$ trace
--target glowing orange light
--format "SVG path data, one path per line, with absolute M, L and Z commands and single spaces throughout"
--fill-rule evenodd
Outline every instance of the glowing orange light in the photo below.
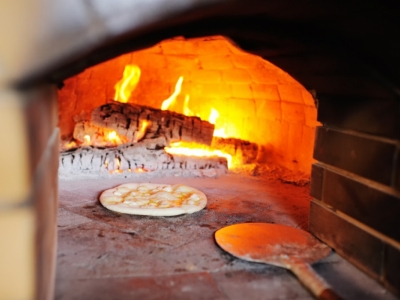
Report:
M 232 156 L 221 151 L 211 149 L 207 146 L 191 143 L 175 143 L 170 146 L 165 148 L 166 152 L 173 154 L 182 155 L 203 156 L 207 157 L 214 156 L 218 156 L 225 157 L 228 162 L 228 166 L 230 166 L 232 162 Z M 140 68 L 135 65 L 127 65 L 124 70 L 123 78 L 115 85 L 116 92 L 115 95 L 115 100 L 126 103 L 129 99 L 131 94 L 140 80 Z M 185 94 L 184 104 L 182 110 L 184 115 L 189 116 L 199 116 L 203 115 L 203 119 L 207 119 L 210 123 L 215 125 L 214 136 L 223 137 L 227 137 L 222 127 L 218 128 L 216 125 L 220 114 L 216 109 L 212 108 L 209 115 L 204 115 L 205 111 L 201 112 L 194 112 L 189 107 L 190 96 Z M 172 108 L 182 90 L 183 76 L 180 76 L 175 85 L 175 89 L 171 96 L 162 102 L 161 110 L 167 110 Z M 139 141 L 145 136 L 147 128 L 151 124 L 147 121 L 142 121 L 139 129 L 136 134 L 135 141 Z M 124 143 L 114 130 L 105 135 L 105 139 L 115 145 Z M 133 172 L 147 172 L 142 168 L 136 168 Z M 117 171 L 120 171 L 120 161 L 116 159 Z M 90 143 L 90 136 L 88 141 L 87 141 L 85 136 L 85 142 Z M 108 162 L 105 166 L 108 167 Z M 129 169 L 128 171 L 133 171 Z
M 214 129 L 213 135 L 214 137 L 218 137 L 227 138 L 228 137 L 226 133 L 225 132 L 225 128 L 221 128 L 217 129 Z
M 111 131 L 113 132 L 108 133 L 108 139 L 110 139 L 111 140 L 116 138 L 116 136 L 117 136 L 115 131 Z
M 214 150 L 209 147 L 205 145 L 201 144 L 186 142 L 178 142 L 176 143 L 171 143 L 170 147 L 166 147 L 164 148 L 167 153 L 178 155 L 194 156 L 201 157 L 213 157 L 217 156 L 226 158 L 228 163 L 229 168 L 232 164 L 232 155 L 225 153 L 220 150 Z
M 145 136 L 147 128 L 148 128 L 151 123 L 150 121 L 144 120 L 141 123 L 139 130 L 137 133 L 135 140 L 135 142 L 139 141 Z
M 114 170 L 108 171 L 112 174 L 123 173 L 123 170 L 116 169 L 118 170 Z
M 177 97 L 180 93 L 183 80 L 183 76 L 180 76 L 175 86 L 175 89 L 173 93 L 170 97 L 163 101 L 162 105 L 161 106 L 161 110 L 168 110 L 173 103 L 175 102 Z
M 118 170 L 114 170 L 108 171 L 112 174 L 123 173 L 123 170 L 116 169 Z
M 211 112 L 209 117 L 208 119 L 209 123 L 216 125 L 217 121 L 219 117 L 219 112 L 213 108 L 211 108 Z M 217 128 L 219 127 L 215 126 L 214 133 L 213 131 L 213 136 L 227 138 L 227 134 L 225 132 L 225 128 L 221 127 Z
M 190 97 L 189 95 L 185 95 L 183 111 L 183 114 L 186 116 L 193 116 L 194 114 L 189 108 L 189 103 Z
M 225 157 L 228 162 L 228 166 L 230 166 L 232 162 L 232 156 L 223 152 L 219 150 L 214 150 L 207 146 L 199 144 L 191 143 L 186 143 L 180 142 L 178 143 L 174 143 L 169 147 L 165 147 L 165 151 L 171 154 L 193 156 L 201 156 L 205 157 L 216 156 Z M 161 110 L 166 110 L 170 109 L 175 102 L 177 97 L 180 93 L 183 80 L 183 76 L 180 76 L 175 86 L 174 92 L 169 98 L 164 101 L 161 106 Z M 189 104 L 190 96 L 185 94 L 184 104 L 182 110 L 184 115 L 189 116 L 195 116 L 195 115 L 200 117 L 201 113 L 196 113 L 189 108 Z M 210 123 L 215 125 L 219 117 L 219 113 L 216 109 L 212 108 L 210 113 L 207 118 L 201 118 L 203 119 L 207 119 Z M 227 137 L 224 131 L 224 128 L 215 128 L 213 136 L 223 137 Z
M 115 131 L 111 131 L 106 134 L 106 139 L 109 143 L 110 142 L 114 145 L 119 145 L 123 143 L 122 139 L 119 137 Z
M 211 108 L 211 112 L 210 115 L 208 119 L 209 123 L 214 124 L 215 124 L 217 120 L 219 117 L 219 112 L 213 108 Z
M 133 91 L 136 87 L 138 83 L 140 78 L 141 72 L 140 68 L 136 65 L 131 64 L 133 65 L 126 65 L 123 74 L 123 78 L 119 81 L 117 83 L 114 87 L 115 89 L 115 94 L 114 99 L 117 101 L 124 103 L 128 102 L 129 99 Z
M 90 143 L 91 139 L 89 135 L 85 135 L 84 138 L 84 145 L 86 145 L 86 146 L 90 145 Z
M 74 141 L 69 141 L 71 142 L 66 142 L 62 147 L 62 149 L 68 150 L 73 148 L 77 148 L 77 143 Z

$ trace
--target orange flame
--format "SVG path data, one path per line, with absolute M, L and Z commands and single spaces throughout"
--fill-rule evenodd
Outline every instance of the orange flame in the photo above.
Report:
M 228 137 L 226 133 L 225 132 L 225 128 L 221 127 L 218 127 L 217 121 L 220 115 L 218 111 L 216 109 L 212 108 L 211 109 L 210 113 L 208 117 L 208 122 L 215 125 L 213 136 L 226 138 Z M 187 116 L 195 116 L 195 115 L 201 118 L 200 114 L 195 114 L 189 107 L 189 102 L 190 96 L 186 94 L 183 109 L 183 114 Z
M 115 100 L 123 103 L 127 103 L 133 91 L 136 87 L 138 83 L 140 78 L 141 72 L 140 68 L 136 65 L 131 64 L 133 65 L 126 65 L 123 74 L 123 78 L 119 81 L 117 83 L 114 87 L 115 89 L 115 94 L 114 98 Z
M 116 145 L 124 144 L 123 143 L 124 141 L 119 137 L 115 131 L 109 131 L 105 136 L 106 141 L 111 142 L 111 144 Z
M 219 117 L 220 116 L 218 111 L 216 109 L 212 108 L 208 119 L 209 123 L 214 124 L 215 126 L 213 134 L 213 136 L 227 138 L 227 134 L 225 132 L 225 128 L 221 127 L 217 127 L 217 125 L 216 124 Z
M 164 148 L 167 153 L 178 155 L 182 155 L 202 157 L 213 157 L 217 156 L 226 158 L 228 163 L 229 168 L 232 164 L 232 156 L 219 150 L 210 149 L 208 146 L 201 144 L 186 142 L 178 142 L 176 143 L 171 143 L 170 147 L 166 147 Z
M 175 89 L 171 96 L 165 100 L 163 102 L 161 106 L 161 110 L 168 110 L 173 103 L 175 102 L 177 97 L 180 93 L 183 80 L 183 76 L 180 76 L 175 86 Z
M 214 129 L 213 135 L 214 137 L 218 137 L 227 138 L 228 137 L 226 133 L 225 132 L 225 128 L 217 128 L 219 129 Z
M 164 147 L 165 151 L 171 154 L 182 155 L 206 157 L 216 156 L 225 157 L 228 162 L 228 168 L 232 163 L 232 156 L 223 152 L 219 150 L 214 150 L 207 146 L 201 144 L 182 142 L 172 143 L 170 147 Z M 184 103 L 182 110 L 184 115 L 189 116 L 197 116 L 203 119 L 207 119 L 210 123 L 215 125 L 219 117 L 219 113 L 216 109 L 212 108 L 210 113 L 207 118 L 202 117 L 200 113 L 196 113 L 192 111 L 189 107 L 190 95 L 185 95 Z M 183 76 L 180 76 L 175 86 L 175 89 L 173 93 L 168 99 L 164 100 L 161 106 L 161 110 L 166 110 L 171 109 L 181 91 L 181 88 L 183 80 Z M 213 136 L 226 137 L 228 136 L 224 133 L 224 128 L 215 128 Z
M 189 108 L 189 103 L 190 97 L 189 95 L 185 95 L 183 111 L 183 114 L 186 116 L 194 116 L 194 114 Z
M 229 168 L 232 163 L 232 156 L 219 150 L 215 150 L 205 145 L 185 142 L 172 143 L 170 147 L 165 147 L 165 151 L 171 154 L 210 157 L 214 156 L 225 157 L 228 163 Z M 115 100 L 126 104 L 139 81 L 141 72 L 137 65 L 127 65 L 124 70 L 123 77 L 115 86 Z M 204 120 L 207 119 L 210 123 L 215 125 L 214 136 L 227 137 L 223 128 L 217 128 L 217 121 L 220 115 L 216 109 L 212 108 L 208 116 L 206 110 L 198 112 L 192 111 L 189 107 L 190 96 L 186 94 L 182 110 L 184 115 L 189 116 L 198 116 Z M 175 85 L 175 89 L 171 96 L 162 102 L 161 110 L 169 110 L 175 103 L 182 90 L 182 85 L 184 77 L 180 76 Z M 119 137 L 116 131 L 103 131 L 103 138 L 105 144 L 119 145 L 125 142 L 124 137 Z M 147 128 L 152 124 L 147 120 L 143 120 L 140 125 L 140 129 L 136 132 L 135 141 L 137 142 L 145 136 Z M 120 159 L 116 157 L 114 164 L 116 170 L 112 170 L 113 174 L 122 172 Z M 84 135 L 84 144 L 88 146 L 91 142 L 91 137 L 88 135 Z M 133 170 L 128 168 L 128 172 L 147 172 L 142 168 L 137 168 Z M 110 165 L 108 161 L 105 161 L 105 167 L 108 169 Z
M 150 126 L 151 122 L 146 120 L 143 120 L 141 123 L 139 131 L 136 133 L 135 142 L 139 141 L 145 136 L 147 128 Z
M 220 115 L 216 109 L 212 108 L 209 115 L 205 118 L 198 113 L 193 112 L 189 107 L 190 95 L 185 95 L 185 97 L 182 111 L 184 115 L 189 116 L 197 116 L 203 119 L 207 119 L 212 124 L 216 125 L 218 119 Z M 163 101 L 161 106 L 161 110 L 166 110 L 170 109 L 175 102 L 178 96 L 181 92 L 182 83 L 184 78 L 180 76 L 175 86 L 175 89 L 172 95 L 167 99 Z M 214 132 L 213 136 L 228 138 L 224 128 L 216 126 Z

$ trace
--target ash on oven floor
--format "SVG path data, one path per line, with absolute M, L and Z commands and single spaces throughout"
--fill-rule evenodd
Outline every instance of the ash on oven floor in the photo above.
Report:
M 103 190 L 132 181 L 132 179 L 96 179 L 59 181 L 58 248 L 56 286 L 56 299 L 231 299 L 314 299 L 290 272 L 277 267 L 239 260 L 221 250 L 214 241 L 214 232 L 218 229 L 231 224 L 247 222 L 263 222 L 283 224 L 307 230 L 309 213 L 309 185 L 299 186 L 282 183 L 282 181 L 230 174 L 219 178 L 157 178 L 142 180 L 146 182 L 173 184 L 182 183 L 200 190 L 209 198 L 205 209 L 194 214 L 171 217 L 153 217 L 126 215 L 113 212 L 102 207 L 97 198 Z M 338 255 L 333 252 L 329 257 L 314 265 L 315 270 L 345 299 L 397 299 L 393 295 Z

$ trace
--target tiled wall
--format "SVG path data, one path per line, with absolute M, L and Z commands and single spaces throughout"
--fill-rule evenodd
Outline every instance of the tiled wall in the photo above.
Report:
M 53 299 L 54 275 L 56 247 L 56 222 L 58 170 L 58 159 L 59 131 L 56 127 L 58 121 L 57 116 L 57 97 L 55 88 L 51 86 L 40 86 L 34 89 L 23 91 L 17 91 L 5 88 L 0 91 L 0 135 L 2 140 L 0 160 L 0 276 L 0 299 Z
M 339 98 L 328 95 L 321 95 L 319 99 L 318 118 L 324 125 L 317 129 L 314 157 L 319 162 L 313 165 L 312 173 L 310 227 L 312 232 L 361 269 L 384 284 L 388 288 L 400 295 L 400 278 L 398 274 L 400 267 L 400 125 L 400 103 L 397 99 Z

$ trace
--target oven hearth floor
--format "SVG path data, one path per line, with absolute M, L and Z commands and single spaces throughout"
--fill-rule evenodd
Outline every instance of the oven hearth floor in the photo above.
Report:
M 208 196 L 208 206 L 203 210 L 194 214 L 172 217 L 152 217 L 125 215 L 112 212 L 102 207 L 98 200 L 99 192 L 120 184 L 139 180 L 126 179 L 99 179 L 59 181 L 58 238 L 58 248 L 56 286 L 56 299 L 207 299 L 314 299 L 290 272 L 277 267 L 239 260 L 224 252 L 215 244 L 213 236 L 216 230 L 230 224 L 246 222 L 264 222 L 284 224 L 307 230 L 309 207 L 309 186 L 296 186 L 262 178 L 230 174 L 216 179 L 172 177 L 145 179 L 139 181 L 145 182 L 173 184 L 180 183 L 189 185 L 202 191 Z M 329 257 L 313 265 L 314 269 L 345 299 L 397 299 L 392 294 L 333 252 Z

